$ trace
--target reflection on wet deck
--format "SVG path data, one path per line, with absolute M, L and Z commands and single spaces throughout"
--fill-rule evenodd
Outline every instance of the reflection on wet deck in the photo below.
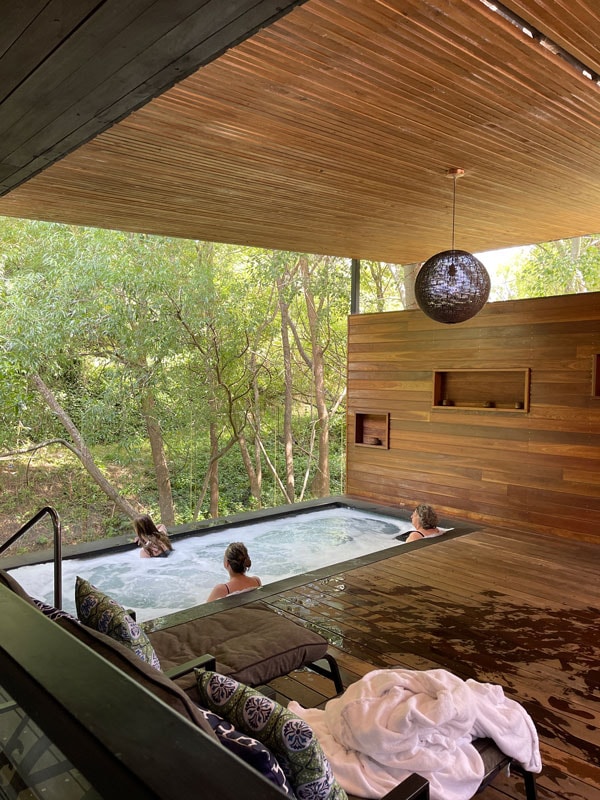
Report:
M 295 587 L 262 601 L 319 632 L 330 641 L 347 684 L 374 668 L 399 666 L 411 669 L 446 668 L 461 677 L 503 685 L 506 694 L 524 705 L 538 727 L 544 769 L 538 780 L 540 799 L 600 800 L 600 625 L 600 546 L 540 535 L 486 528 L 460 537 L 414 548 L 394 557 Z M 306 706 L 318 705 L 332 695 L 331 682 L 304 670 L 273 682 L 282 700 L 289 697 Z M 523 799 L 522 781 L 501 775 L 479 796 L 482 800 Z

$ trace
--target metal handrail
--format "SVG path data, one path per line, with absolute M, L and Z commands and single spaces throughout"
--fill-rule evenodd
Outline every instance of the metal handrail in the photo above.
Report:
M 43 508 L 27 522 L 12 536 L 0 546 L 0 555 L 26 532 L 38 522 L 44 515 L 48 514 L 52 519 L 54 539 L 54 606 L 59 609 L 62 608 L 62 535 L 60 518 L 57 512 L 54 508 L 48 506 Z

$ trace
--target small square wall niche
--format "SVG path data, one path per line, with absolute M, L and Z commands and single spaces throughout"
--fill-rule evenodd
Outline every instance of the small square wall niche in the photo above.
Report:
M 354 442 L 356 445 L 382 448 L 389 449 L 389 413 L 382 413 L 362 411 L 357 411 L 355 414 L 355 435 Z

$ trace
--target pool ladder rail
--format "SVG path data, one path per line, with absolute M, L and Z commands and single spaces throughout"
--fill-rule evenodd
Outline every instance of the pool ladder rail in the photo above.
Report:
M 60 519 L 56 510 L 52 507 L 46 506 L 39 511 L 14 534 L 7 540 L 0 545 L 0 556 L 25 533 L 30 529 L 46 515 L 50 516 L 53 527 L 54 571 L 54 606 L 58 609 L 62 609 L 62 532 Z

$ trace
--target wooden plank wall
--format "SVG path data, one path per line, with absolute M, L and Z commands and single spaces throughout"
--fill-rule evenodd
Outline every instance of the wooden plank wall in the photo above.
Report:
M 600 293 L 492 303 L 473 319 L 458 325 L 442 325 L 429 319 L 419 310 L 350 316 L 348 331 L 348 407 L 347 494 L 398 507 L 427 501 L 441 513 L 488 523 L 506 524 L 588 541 L 600 542 L 600 398 L 592 396 L 594 355 L 600 354 Z M 530 407 L 528 413 L 497 409 L 432 408 L 434 371 L 458 369 L 523 369 L 530 368 Z M 355 445 L 355 412 L 390 414 L 389 448 Z

